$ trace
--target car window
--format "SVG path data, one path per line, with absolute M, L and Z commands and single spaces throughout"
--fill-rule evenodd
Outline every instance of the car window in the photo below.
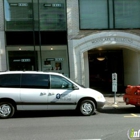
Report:
M 60 76 L 52 75 L 51 74 L 50 87 L 52 89 L 72 89 L 73 87 L 73 83 L 72 83 L 66 79 Z
M 2 74 L 4 75 L 0 75 L 0 87 L 8 87 L 6 88 L 10 87 L 19 88 L 20 86 L 20 74 Z
M 21 83 L 21 88 L 43 88 L 48 89 L 49 87 L 49 75 L 45 74 L 22 74 Z

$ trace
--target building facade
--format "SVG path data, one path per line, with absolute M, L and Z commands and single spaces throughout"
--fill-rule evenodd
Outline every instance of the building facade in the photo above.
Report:
M 118 87 L 118 91 L 123 91 L 125 86 L 129 84 L 134 85 L 140 84 L 140 16 L 139 18 L 140 10 L 140 0 L 120 0 L 122 1 L 114 0 L 1 0 L 0 3 L 0 71 L 9 70 L 30 70 L 53 71 L 62 73 L 79 83 L 88 87 L 92 87 L 98 89 L 102 89 L 105 91 L 111 91 L 112 81 L 112 73 L 117 73 Z
M 60 72 L 65 74 L 69 76 L 68 54 L 67 39 L 66 6 L 65 0 L 52 1 L 50 0 L 11 0 L 2 0 L 1 5 L 3 14 L 2 18 L 3 22 L 1 22 L 3 28 L 1 33 L 3 37 L 3 42 L 2 47 L 5 46 L 5 50 L 3 47 L 4 52 L 6 53 L 1 55 L 5 56 L 6 62 L 4 62 L 6 65 L 5 69 L 2 65 L 1 70 L 30 70 L 51 71 Z

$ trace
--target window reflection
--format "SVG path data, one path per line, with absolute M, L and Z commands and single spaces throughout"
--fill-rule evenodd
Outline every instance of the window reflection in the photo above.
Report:
M 25 2 L 24 2 L 20 0 L 15 2 L 14 0 L 4 0 L 5 19 L 5 25 L 6 31 L 29 31 L 35 30 L 48 31 L 56 30 L 58 31 L 62 31 L 66 30 L 66 18 L 65 1 L 63 0 L 61 0 L 53 2 L 50 0 L 41 0 L 43 1 L 37 0 L 28 0 Z

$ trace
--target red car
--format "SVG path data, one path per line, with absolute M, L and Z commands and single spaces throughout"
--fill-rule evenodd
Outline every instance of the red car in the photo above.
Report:
M 129 104 L 137 106 L 135 107 L 140 107 L 140 86 L 136 86 L 128 85 L 126 88 L 125 93 L 123 97 L 124 102 L 128 105 Z

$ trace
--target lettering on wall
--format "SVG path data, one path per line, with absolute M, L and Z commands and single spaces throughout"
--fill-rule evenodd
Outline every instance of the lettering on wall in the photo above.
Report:
M 119 37 L 106 37 L 104 38 L 100 38 L 92 40 L 92 43 L 97 43 L 101 42 L 112 41 L 123 42 L 131 44 L 133 43 L 133 40 L 129 38 Z

